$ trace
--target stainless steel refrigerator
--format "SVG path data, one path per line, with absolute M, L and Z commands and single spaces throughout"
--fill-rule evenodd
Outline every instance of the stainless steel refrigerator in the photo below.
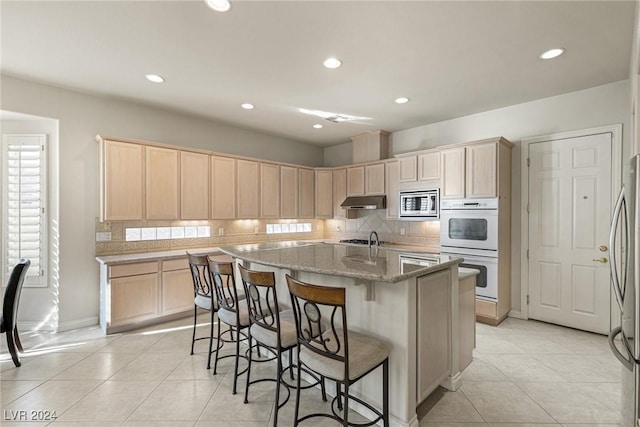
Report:
M 611 273 L 611 281 L 616 301 L 620 309 L 620 326 L 614 328 L 609 335 L 609 344 L 614 354 L 622 364 L 622 411 L 621 426 L 626 427 L 640 426 L 640 339 L 635 339 L 635 335 L 640 332 L 640 214 L 638 193 L 640 186 L 639 176 L 640 172 L 640 154 L 631 159 L 630 172 L 624 183 L 614 209 L 609 246 Z

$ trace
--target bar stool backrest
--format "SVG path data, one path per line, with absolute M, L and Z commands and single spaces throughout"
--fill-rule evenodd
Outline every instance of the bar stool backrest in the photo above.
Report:
M 194 291 L 194 297 L 201 296 L 208 298 L 213 298 L 213 290 L 211 282 L 211 275 L 210 275 L 208 259 L 207 255 L 194 255 L 187 252 L 188 260 L 193 281 Z
M 297 280 L 288 275 L 286 277 L 291 298 L 297 333 L 298 343 L 307 349 L 323 356 L 345 363 L 345 378 L 348 378 L 348 352 L 347 323 L 345 307 L 345 288 L 331 287 L 309 284 Z
M 277 297 L 275 282 L 275 277 L 273 272 L 252 271 L 239 266 L 249 310 L 249 317 L 252 324 L 256 324 L 266 329 L 277 333 L 280 329 L 279 307 Z M 280 338 L 278 335 L 278 342 Z
M 238 314 L 238 299 L 237 290 L 235 284 L 234 271 L 232 262 L 221 262 L 208 259 L 211 276 L 211 281 L 213 282 L 219 309 L 224 309 Z

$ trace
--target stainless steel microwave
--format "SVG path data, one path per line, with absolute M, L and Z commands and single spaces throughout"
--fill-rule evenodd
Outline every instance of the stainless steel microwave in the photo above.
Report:
M 399 216 L 401 220 L 426 220 L 439 218 L 440 199 L 439 195 L 440 189 L 432 189 L 413 191 L 400 191 L 399 196 L 399 203 L 400 209 Z

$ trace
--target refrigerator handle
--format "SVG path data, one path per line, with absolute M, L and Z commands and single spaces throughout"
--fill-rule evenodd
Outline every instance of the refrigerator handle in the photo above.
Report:
M 625 188 L 623 186 L 618 197 L 613 213 L 612 223 L 610 233 L 609 246 L 610 262 L 610 269 L 613 289 L 619 307 L 622 311 L 623 305 L 623 295 L 621 289 L 621 285 L 618 274 L 617 267 L 616 252 L 615 248 L 617 233 L 618 223 L 623 206 L 625 206 Z
M 615 344 L 614 341 L 617 335 L 621 334 L 622 328 L 620 327 L 615 327 L 611 332 L 608 337 L 609 344 L 611 349 L 613 353 L 623 365 L 628 369 L 633 372 L 635 361 L 633 358 L 627 358 L 620 352 L 618 348 Z M 624 341 L 622 345 L 626 348 Z M 624 336 L 622 339 L 624 340 Z

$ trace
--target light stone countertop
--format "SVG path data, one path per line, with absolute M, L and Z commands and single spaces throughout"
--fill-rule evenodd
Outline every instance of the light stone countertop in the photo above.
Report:
M 360 280 L 375 281 L 392 283 L 401 281 L 411 277 L 424 275 L 448 268 L 461 262 L 462 258 L 416 251 L 406 251 L 387 247 L 373 248 L 335 243 L 294 241 L 295 242 L 280 242 L 227 246 L 221 247 L 218 250 L 235 258 L 264 265 L 293 270 L 329 275 L 347 277 Z M 404 261 L 408 258 L 419 259 L 426 262 L 423 266 L 412 265 L 408 268 Z
M 117 255 L 100 256 L 95 258 L 100 264 L 107 265 L 113 265 L 152 261 L 174 259 L 182 258 L 186 257 L 187 252 L 198 255 L 202 254 L 215 255 L 223 255 L 218 247 L 208 247 L 206 248 L 194 248 L 166 251 L 137 253 L 133 253 Z

